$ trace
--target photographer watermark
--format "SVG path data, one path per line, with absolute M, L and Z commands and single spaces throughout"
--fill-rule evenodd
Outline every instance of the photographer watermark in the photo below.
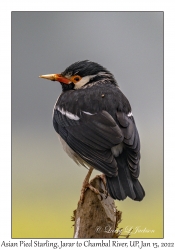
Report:
M 113 228 L 108 225 L 107 226 L 103 228 L 104 227 L 98 226 L 96 228 L 96 233 L 102 233 L 100 232 L 111 233 L 116 233 L 120 235 L 122 233 L 133 234 L 140 233 L 144 234 L 142 233 L 155 233 L 155 230 L 153 229 L 149 229 L 145 227 L 137 226 L 136 227 L 130 226 L 126 226 L 125 228 L 117 229 L 114 230 Z

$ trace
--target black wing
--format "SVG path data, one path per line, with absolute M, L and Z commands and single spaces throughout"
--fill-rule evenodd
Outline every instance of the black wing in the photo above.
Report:
M 139 167 L 140 155 L 140 142 L 138 133 L 133 116 L 128 116 L 124 113 L 120 112 L 116 112 L 116 122 L 107 111 L 102 111 L 95 114 L 90 114 L 90 113 L 81 111 L 79 117 L 70 115 L 71 113 L 61 112 L 57 109 L 54 110 L 53 123 L 55 129 L 70 147 L 74 151 L 86 162 L 106 175 L 108 188 L 110 195 L 115 199 L 124 199 L 128 196 L 133 199 L 140 200 L 145 196 L 144 191 L 141 185 L 137 179 L 139 175 L 140 165 Z M 123 147 L 123 153 L 117 157 L 112 153 L 111 148 L 122 143 Z
M 123 144 L 124 142 L 126 152 L 127 160 L 128 165 L 131 172 L 132 177 L 137 178 L 139 177 L 140 169 L 139 160 L 140 162 L 140 141 L 139 136 L 136 125 L 135 124 L 134 118 L 132 115 L 128 117 L 127 115 L 121 112 L 117 112 L 117 119 L 119 123 L 120 128 L 124 137 Z
M 100 171 L 109 176 L 115 176 L 117 173 L 117 163 L 112 153 L 111 148 L 115 145 L 120 144 L 123 140 L 123 136 L 121 131 L 119 127 L 111 116 L 105 111 L 100 112 L 96 114 L 92 114 L 86 113 L 82 111 L 79 120 L 70 119 L 65 115 L 63 115 L 60 111 L 56 110 L 54 112 L 53 123 L 56 130 L 71 148 L 87 162 L 95 168 Z
M 110 195 L 115 199 L 124 200 L 128 196 L 134 200 L 141 201 L 145 195 L 145 192 L 143 188 L 138 179 L 140 171 L 140 141 L 138 132 L 135 123 L 133 116 L 129 114 L 129 116 L 122 112 L 117 112 L 117 121 L 119 124 L 121 130 L 124 137 L 123 141 L 124 149 L 121 155 L 120 155 L 116 159 L 118 166 L 118 176 L 110 178 L 107 175 L 107 184 Z

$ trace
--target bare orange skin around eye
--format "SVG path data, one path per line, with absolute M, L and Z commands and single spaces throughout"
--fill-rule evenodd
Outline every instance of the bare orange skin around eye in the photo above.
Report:
M 70 82 L 73 82 L 75 84 L 82 79 L 81 78 L 79 75 L 75 75 L 73 76 L 72 76 L 70 80 L 72 81 Z

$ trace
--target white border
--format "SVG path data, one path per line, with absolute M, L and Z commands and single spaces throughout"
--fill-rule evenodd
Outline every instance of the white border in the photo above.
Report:
M 1 27 L 0 40 L 1 55 L 0 59 L 1 71 L 0 105 L 0 112 L 1 116 L 0 129 L 0 199 L 0 239 L 9 241 L 11 238 L 11 169 L 11 116 L 10 112 L 11 108 L 11 29 L 11 11 L 34 11 L 78 11 L 76 10 L 86 11 L 164 11 L 164 38 L 165 44 L 164 57 L 165 61 L 164 70 L 164 86 L 165 103 L 164 126 L 165 130 L 164 137 L 165 146 L 164 151 L 165 160 L 164 169 L 165 169 L 164 184 L 165 195 L 164 202 L 164 217 L 165 227 L 164 240 L 144 240 L 144 242 L 172 242 L 174 238 L 174 226 L 173 224 L 175 220 L 174 191 L 174 171 L 175 167 L 174 160 L 174 141 L 175 128 L 174 103 L 175 95 L 174 91 L 175 81 L 174 77 L 175 53 L 174 45 L 175 47 L 174 31 L 175 21 L 174 8 L 175 4 L 173 0 L 165 1 L 149 1 L 151 0 L 133 1 L 129 0 L 125 1 L 90 1 L 92 0 L 79 2 L 74 0 L 64 1 L 41 1 L 8 1 L 1 3 L 1 8 L 0 23 Z M 54 239 L 52 242 L 56 242 Z

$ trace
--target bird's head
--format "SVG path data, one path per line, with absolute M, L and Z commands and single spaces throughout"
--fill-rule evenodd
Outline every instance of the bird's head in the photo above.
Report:
M 113 84 L 117 84 L 112 74 L 105 68 L 97 63 L 89 61 L 90 60 L 83 60 L 85 61 L 80 61 L 76 62 L 68 67 L 60 74 L 50 74 L 38 76 L 41 78 L 48 79 L 48 80 L 57 81 L 61 83 L 63 90 L 63 91 L 83 88 L 91 83 L 91 84 L 95 84 L 101 82 L 105 82 L 105 81 L 109 82 Z

